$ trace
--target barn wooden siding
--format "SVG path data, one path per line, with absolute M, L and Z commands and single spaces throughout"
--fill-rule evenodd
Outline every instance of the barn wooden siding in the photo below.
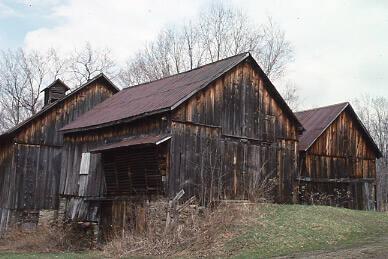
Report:
M 10 193 L 16 190 L 9 189 L 10 183 L 14 177 L 14 170 L 11 169 L 14 168 L 14 155 L 15 146 L 8 143 L 1 143 L 0 146 L 0 204 L 7 204 L 8 202 Z M 0 237 L 2 232 L 7 228 L 8 224 L 11 219 L 11 209 L 3 205 L 0 209 Z
M 197 194 L 200 189 L 206 189 L 208 197 L 210 194 L 212 199 L 232 198 L 243 199 L 250 198 L 248 193 L 254 193 L 254 182 L 261 182 L 270 178 L 278 178 L 277 201 L 282 202 L 291 201 L 293 189 L 293 180 L 296 176 L 298 151 L 297 130 L 292 121 L 284 113 L 279 105 L 268 92 L 264 82 L 249 63 L 243 63 L 212 84 L 192 98 L 174 113 L 172 127 L 172 145 L 171 156 L 173 162 L 170 175 L 170 193 L 174 194 L 184 187 L 189 194 Z M 207 184 L 213 185 L 214 191 L 209 186 L 203 187 Z M 206 177 L 200 177 L 206 171 Z
M 0 202 L 0 206 L 1 210 L 8 211 L 5 216 L 1 216 L 0 225 L 3 227 L 0 232 L 6 228 L 10 215 L 18 210 L 29 211 L 39 215 L 38 211 L 42 209 L 57 209 L 59 200 L 58 196 L 61 165 L 61 159 L 63 140 L 63 135 L 57 132 L 60 128 L 72 121 L 114 93 L 112 89 L 107 87 L 101 82 L 97 81 L 70 97 L 55 105 L 48 111 L 34 119 L 25 126 L 21 127 L 12 137 L 11 142 L 4 147 L 0 156 L 2 160 L 0 164 L 0 180 L 2 184 Z
M 303 152 L 300 158 L 301 163 L 300 176 L 301 184 L 305 184 L 309 192 L 322 193 L 330 195 L 336 195 L 336 190 L 342 192 L 349 192 L 350 196 L 347 200 L 344 196 L 341 200 L 334 200 L 330 201 L 333 206 L 335 204 L 357 209 L 375 209 L 375 203 L 376 155 L 370 145 L 365 139 L 365 135 L 362 134 L 360 127 L 346 109 L 338 117 L 315 142 L 306 153 Z
M 121 124 L 114 127 L 104 128 L 94 131 L 65 134 L 62 162 L 62 166 L 59 194 L 67 204 L 64 209 L 67 217 L 76 220 L 85 220 L 98 221 L 100 214 L 96 213 L 91 217 L 91 211 L 100 210 L 100 204 L 88 200 L 93 200 L 99 197 L 107 197 L 105 177 L 100 153 L 92 153 L 90 161 L 89 171 L 87 175 L 80 175 L 80 169 L 82 153 L 90 152 L 93 149 L 106 144 L 115 143 L 120 141 L 124 138 L 140 136 L 150 134 L 169 134 L 170 128 L 168 116 L 164 115 L 156 115 L 136 121 L 132 123 Z
M 142 193 L 134 198 L 131 190 L 113 191 L 106 188 L 106 179 L 117 173 L 118 167 L 128 171 L 118 173 L 132 175 L 122 164 L 126 161 L 131 165 L 133 159 L 127 157 L 133 150 L 126 149 L 107 151 L 101 154 L 91 154 L 90 167 L 87 175 L 80 175 L 82 155 L 106 144 L 116 143 L 128 138 L 155 135 L 172 135 L 169 141 L 160 152 L 159 163 L 160 175 L 165 177 L 167 184 L 163 186 L 165 197 L 171 199 L 181 190 L 185 191 L 183 199 L 189 198 L 193 195 L 200 197 L 203 203 L 226 198 L 244 199 L 255 193 L 262 182 L 275 178 L 277 190 L 271 190 L 279 202 L 288 202 L 292 200 L 293 184 L 297 170 L 298 143 L 297 139 L 298 131 L 295 121 L 278 100 L 267 89 L 267 81 L 260 77 L 252 63 L 248 60 L 235 67 L 187 100 L 158 115 L 147 115 L 131 122 L 127 120 L 111 122 L 110 126 L 98 125 L 94 128 L 86 124 L 87 129 L 66 129 L 64 137 L 64 151 L 61 169 L 60 193 L 63 198 L 65 215 L 70 219 L 82 221 L 89 220 L 105 224 L 121 224 L 126 221 L 129 212 L 126 207 L 134 201 L 140 204 L 151 197 Z M 82 121 L 77 120 L 76 125 L 84 125 Z M 119 188 L 130 188 L 130 183 L 127 178 L 128 186 Z M 140 91 L 140 85 L 134 91 Z M 112 106 L 105 109 L 112 110 Z

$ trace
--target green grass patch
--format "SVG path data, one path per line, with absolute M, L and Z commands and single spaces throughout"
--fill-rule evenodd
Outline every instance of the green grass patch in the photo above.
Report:
M 204 255 L 225 256 L 235 256 L 241 258 L 266 258 L 276 256 L 288 255 L 319 250 L 335 250 L 348 247 L 356 247 L 362 244 L 380 240 L 384 237 L 388 237 L 388 213 L 360 211 L 323 206 L 260 204 L 238 217 L 238 220 L 218 228 L 210 239 L 216 241 L 216 248 L 209 253 L 205 250 L 214 247 L 208 244 L 196 245 L 194 253 L 176 254 L 181 257 L 196 255 L 198 251 L 205 251 Z M 100 258 L 104 256 L 98 251 L 86 251 L 82 253 L 74 253 L 70 252 L 54 253 L 0 252 L 0 258 Z
M 260 206 L 252 213 L 257 214 L 257 223 L 249 227 L 238 236 L 227 243 L 225 248 L 232 254 L 237 254 L 237 257 L 261 258 L 275 256 L 288 255 L 300 252 L 331 249 L 353 245 L 359 242 L 364 242 L 385 234 L 388 230 L 388 214 L 376 212 L 368 212 L 323 206 L 279 205 L 270 204 Z
M 16 253 L 8 252 L 0 252 L 0 258 L 19 259 L 28 259 L 33 258 L 33 259 L 37 258 L 42 259 L 50 259 L 54 258 L 61 259 L 83 259 L 83 258 L 87 259 L 102 258 L 98 256 L 85 253 L 62 252 L 60 253 L 20 253 L 14 252 Z

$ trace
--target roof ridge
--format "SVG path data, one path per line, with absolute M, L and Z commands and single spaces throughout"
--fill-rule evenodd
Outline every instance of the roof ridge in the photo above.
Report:
M 343 102 L 329 105 L 317 107 L 308 109 L 295 112 L 295 114 L 300 113 L 311 111 L 324 109 L 326 108 L 330 108 L 336 106 L 344 105 L 348 105 L 351 104 L 347 101 L 345 102 Z
M 121 90 L 125 90 L 123 91 L 133 88 L 138 87 L 155 82 L 169 78 L 187 73 L 200 69 L 204 67 L 208 66 L 224 61 L 234 58 L 238 57 L 239 56 L 250 55 L 250 52 L 243 52 L 229 57 L 208 63 L 202 65 L 189 70 L 174 74 L 170 75 L 157 79 L 145 82 L 135 85 L 126 87 Z
M 23 127 L 31 121 L 40 116 L 53 107 L 64 101 L 78 92 L 81 91 L 92 83 L 100 78 L 104 78 L 112 87 L 118 91 L 120 91 L 120 89 L 114 84 L 110 80 L 103 72 L 102 72 L 87 81 L 86 82 L 70 91 L 67 95 L 64 96 L 60 99 L 43 107 L 43 108 L 36 113 L 32 115 L 16 125 L 7 130 L 1 134 L 0 133 L 0 138 L 2 138 L 6 136 L 11 134 L 17 130 Z M 58 80 L 63 81 L 57 78 L 54 82 Z
M 59 78 L 54 79 L 48 86 L 47 86 L 43 88 L 40 92 L 40 93 L 47 90 L 48 89 L 54 86 L 54 84 L 58 82 L 65 86 L 67 89 L 68 90 L 72 89 L 64 82 L 64 81 Z

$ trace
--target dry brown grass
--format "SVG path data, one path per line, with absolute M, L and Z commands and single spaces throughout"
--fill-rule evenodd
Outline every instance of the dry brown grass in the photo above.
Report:
M 146 233 L 140 234 L 131 232 L 118 236 L 106 244 L 103 248 L 103 255 L 107 257 L 148 256 L 192 256 L 196 257 L 201 256 L 223 256 L 227 255 L 224 248 L 226 242 L 236 236 L 243 227 L 253 223 L 249 221 L 255 220 L 249 214 L 255 204 L 234 202 L 232 203 L 223 203 L 212 210 L 208 209 L 199 209 L 194 206 L 192 206 L 179 215 L 178 223 L 175 226 L 169 233 L 164 233 L 165 220 L 155 220 L 149 224 Z
M 37 252 L 41 253 L 65 251 L 78 251 L 91 248 L 92 245 L 90 236 L 80 233 L 79 229 L 73 226 L 43 225 L 45 226 L 39 226 L 32 230 L 22 230 L 19 228 L 10 229 L 4 238 L 0 239 L 0 251 L 29 252 Z

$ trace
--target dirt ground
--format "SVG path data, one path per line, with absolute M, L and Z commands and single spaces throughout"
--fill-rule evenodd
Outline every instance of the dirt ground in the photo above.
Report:
M 363 244 L 359 244 L 355 247 L 343 249 L 339 249 L 334 251 L 318 251 L 300 254 L 297 254 L 292 256 L 280 257 L 283 258 L 308 259 L 323 258 L 323 259 L 336 258 L 342 258 L 340 259 L 349 258 L 388 258 L 388 235 L 370 242 Z

